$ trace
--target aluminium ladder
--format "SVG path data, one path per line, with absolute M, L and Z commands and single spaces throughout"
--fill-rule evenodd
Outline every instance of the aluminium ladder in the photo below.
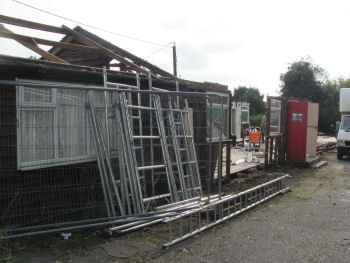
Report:
M 172 100 L 169 99 L 168 103 L 169 111 L 169 115 L 170 127 L 172 127 L 170 130 L 172 134 L 177 154 L 178 162 L 181 167 L 181 171 L 183 174 L 183 180 L 184 188 L 186 192 L 186 199 L 190 197 L 194 197 L 201 196 L 202 192 L 198 165 L 191 123 L 190 117 L 190 113 L 187 100 L 185 98 L 185 105 L 186 109 L 179 109 L 179 101 L 176 102 L 177 109 L 173 109 L 172 104 Z
M 160 96 L 153 94 L 149 95 L 149 106 L 142 106 L 141 93 L 133 93 L 120 91 L 112 94 L 115 103 L 114 115 L 110 117 L 115 117 L 118 145 L 119 178 L 114 178 L 113 186 L 120 189 L 121 197 L 121 202 L 124 207 L 127 214 L 140 213 L 146 212 L 151 201 L 170 197 L 170 202 L 176 202 L 187 199 L 194 196 L 201 196 L 201 191 L 197 161 L 191 127 L 185 124 L 184 117 L 186 114 L 189 119 L 189 112 L 184 110 L 176 109 L 172 108 L 171 97 L 168 98 L 169 102 L 162 107 Z M 140 90 L 140 80 L 136 73 L 136 80 L 137 86 L 126 85 L 107 81 L 107 74 L 104 68 L 104 83 L 105 87 L 111 86 L 116 87 L 120 90 L 125 88 Z M 160 177 L 165 174 L 168 187 L 168 193 L 155 194 L 155 185 Z M 159 141 L 161 146 L 162 164 L 157 164 L 154 162 L 153 149 L 154 141 Z M 151 163 L 145 164 L 145 140 L 150 140 L 151 146 Z M 142 120 L 145 116 L 144 111 L 149 113 L 151 126 L 149 130 L 150 136 L 143 133 L 148 130 L 143 128 Z M 147 190 L 150 184 L 146 180 L 146 174 L 150 175 L 149 170 L 151 173 L 151 191 Z M 149 78 L 150 91 L 152 90 L 151 81 Z M 162 170 L 157 173 L 153 172 L 158 169 Z M 157 129 L 154 134 L 153 128 Z M 153 176 L 158 174 L 157 179 Z M 170 130 L 166 125 L 172 127 Z M 157 122 L 152 122 L 154 118 Z M 172 159 L 175 155 L 175 161 Z
M 174 179 L 172 165 L 170 162 L 166 144 L 165 129 L 162 122 L 157 122 L 157 126 L 159 131 L 159 135 L 134 135 L 130 123 L 132 116 L 129 115 L 130 109 L 135 110 L 141 110 L 153 112 L 157 116 L 161 110 L 157 108 L 157 104 L 155 104 L 155 108 L 143 106 L 137 106 L 128 104 L 125 93 L 122 92 L 118 94 L 117 104 L 119 113 L 121 117 L 121 131 L 123 143 L 123 150 L 126 155 L 125 157 L 128 176 L 131 182 L 134 182 L 136 177 L 136 182 L 140 182 L 140 172 L 157 169 L 166 169 L 166 172 L 169 190 L 169 195 L 165 194 L 166 196 L 170 196 L 172 201 L 180 201 L 176 190 L 174 187 Z M 141 166 L 136 155 L 135 142 L 140 140 L 159 140 L 162 147 L 162 152 L 164 164 L 153 165 L 155 164 Z M 152 197 L 148 198 L 139 198 L 136 202 L 152 201 Z M 145 193 L 141 192 L 140 196 L 144 196 Z M 136 188 L 140 190 L 140 187 Z

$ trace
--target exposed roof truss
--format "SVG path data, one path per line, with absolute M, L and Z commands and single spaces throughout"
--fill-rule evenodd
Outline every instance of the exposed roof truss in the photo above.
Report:
M 173 75 L 146 61 L 130 53 L 79 27 L 72 29 L 65 26 L 59 27 L 33 22 L 16 18 L 0 15 L 0 37 L 12 39 L 40 55 L 42 60 L 44 60 L 66 64 L 71 64 L 71 62 L 67 61 L 59 56 L 59 52 L 63 50 L 72 50 L 101 54 L 111 60 L 117 60 L 121 68 L 147 75 L 150 74 L 155 77 L 170 78 L 175 78 Z M 54 41 L 15 33 L 6 28 L 4 24 L 14 25 L 22 27 L 64 35 L 61 41 Z M 43 49 L 38 45 L 44 45 L 53 47 L 48 51 Z

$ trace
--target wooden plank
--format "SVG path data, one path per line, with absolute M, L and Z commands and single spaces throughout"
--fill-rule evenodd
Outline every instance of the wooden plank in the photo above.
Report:
M 24 58 L 11 56 L 3 55 L 0 54 L 0 62 L 3 61 L 7 62 L 31 64 L 36 64 L 40 66 L 56 67 L 62 69 L 77 70 L 87 72 L 96 72 L 100 73 L 102 72 L 102 68 L 78 65 L 70 64 L 66 64 L 58 63 L 53 61 L 41 60 Z M 135 73 L 117 71 L 113 70 L 107 70 L 108 73 L 116 74 L 120 76 L 132 79 L 134 81 L 135 77 Z
M 65 26 L 61 26 L 65 29 L 70 32 L 68 34 L 72 36 L 77 40 L 89 46 L 100 48 L 103 54 L 113 59 L 115 59 L 123 63 L 131 68 L 136 71 L 148 75 L 150 72 L 141 68 L 140 67 L 118 55 L 109 49 L 106 48 L 92 40 L 81 34 L 80 33 Z M 158 77 L 151 73 L 152 77 L 158 78 Z
M 270 141 L 269 152 L 269 163 L 272 164 L 273 156 L 272 158 L 274 147 L 273 148 L 274 144 L 274 137 L 270 137 Z
M 67 49 L 83 51 L 92 52 L 97 52 L 101 53 L 99 49 L 92 47 L 75 44 L 73 44 L 62 42 L 53 41 L 34 37 L 19 34 L 1 31 L 3 27 L 0 26 L 0 37 L 16 40 L 20 40 L 28 42 L 32 40 L 34 40 L 36 43 L 44 45 L 51 46 L 59 47 Z
M 229 176 L 230 175 L 231 161 L 231 144 L 229 141 L 226 145 L 226 176 Z
M 54 47 L 48 51 L 54 55 L 56 55 L 64 48 L 60 47 Z M 60 42 L 69 43 L 73 40 L 73 38 L 69 36 L 65 36 Z
M 64 60 L 59 58 L 52 54 L 40 48 L 37 44 L 33 38 L 29 38 L 25 40 L 15 37 L 13 38 L 11 38 L 24 46 L 28 48 L 47 59 L 47 60 L 61 63 L 66 64 L 70 64 Z M 13 33 L 12 31 L 8 30 L 5 26 L 0 23 L 0 29 L 2 32 L 9 33 Z
M 288 111 L 288 107 L 287 100 L 284 98 L 282 98 L 281 101 L 281 140 L 280 155 L 279 162 L 280 164 L 284 162 L 286 158 L 285 159 L 286 147 L 287 129 Z
M 62 34 L 66 34 L 67 32 L 67 30 L 63 28 L 52 26 L 34 22 L 29 21 L 16 18 L 2 15 L 0 15 L 0 22 L 7 24 L 9 24 L 23 27 L 50 32 Z
M 268 155 L 269 149 L 270 131 L 270 114 L 271 98 L 269 97 L 267 97 L 267 102 L 265 110 L 265 114 L 266 118 L 265 117 L 266 122 L 265 127 L 266 127 L 265 136 L 265 168 L 267 168 L 268 164 Z
M 279 159 L 279 155 L 280 151 L 279 152 L 280 146 L 280 136 L 279 136 L 275 138 L 274 153 L 274 158 L 273 163 L 276 164 Z
M 282 153 L 282 147 L 283 143 L 282 142 L 283 138 L 283 134 L 279 137 L 279 141 L 278 156 L 278 164 L 282 163 L 283 162 L 282 159 L 283 158 Z

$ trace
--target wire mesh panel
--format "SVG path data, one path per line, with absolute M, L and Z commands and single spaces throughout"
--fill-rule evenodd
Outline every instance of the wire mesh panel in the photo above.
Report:
M 0 222 L 2 227 L 10 227 L 36 225 L 74 220 L 102 217 L 107 216 L 103 205 L 104 201 L 94 155 L 94 150 L 90 140 L 91 131 L 87 121 L 85 106 L 86 101 L 85 92 L 72 90 L 35 88 L 19 86 L 20 87 L 3 87 L 1 93 L 1 161 L 0 184 Z
M 0 141 L 1 151 L 0 198 L 0 229 L 17 229 L 25 227 L 41 227 L 48 224 L 61 224 L 83 220 L 145 214 L 162 205 L 203 196 L 203 186 L 208 186 L 216 158 L 211 145 L 211 133 L 208 129 L 208 95 L 185 96 L 185 93 L 168 93 L 156 90 L 150 85 L 147 92 L 137 84 L 136 86 L 118 85 L 113 89 L 83 87 L 75 88 L 64 83 L 18 80 L 18 86 L 4 86 L 1 90 L 1 134 Z

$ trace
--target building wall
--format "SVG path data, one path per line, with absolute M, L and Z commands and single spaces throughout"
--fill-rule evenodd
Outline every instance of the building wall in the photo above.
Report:
M 95 162 L 90 162 L 24 171 L 17 170 L 17 160 L 16 156 L 17 148 L 16 132 L 17 128 L 16 111 L 16 87 L 0 86 L 0 97 L 1 108 L 0 117 L 0 162 L 1 166 L 0 181 L 0 227 L 7 225 L 33 225 L 101 217 L 106 217 L 104 201 L 98 170 Z M 23 79 L 29 79 L 45 81 L 56 81 L 98 85 L 102 84 L 102 72 L 89 72 L 85 70 L 70 69 L 22 63 L 4 63 L 0 62 L 0 79 L 13 80 L 17 77 Z M 205 183 L 208 176 L 208 149 L 206 129 L 206 100 L 189 97 L 189 104 L 193 110 L 194 134 L 202 182 Z M 135 75 L 121 73 L 110 76 L 110 81 L 136 85 Z M 199 85 L 181 84 L 180 91 L 198 92 L 207 90 Z M 170 90 L 175 90 L 175 83 L 154 80 L 154 87 Z M 144 77 L 141 82 L 142 89 L 148 89 L 148 80 Z

